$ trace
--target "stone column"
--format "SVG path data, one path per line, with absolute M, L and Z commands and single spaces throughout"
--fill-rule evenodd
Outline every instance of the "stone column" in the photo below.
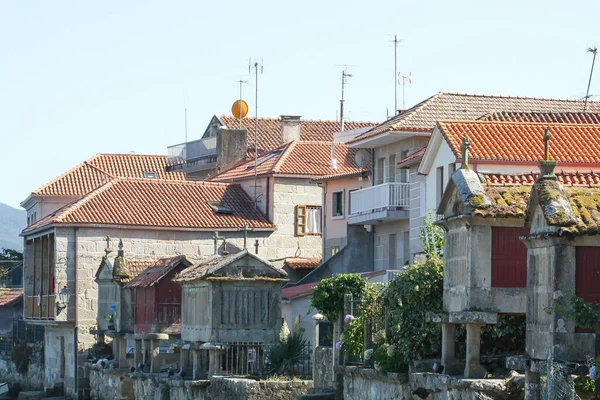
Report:
M 525 372 L 525 387 L 524 400 L 541 400 L 541 394 L 540 375 L 538 371 L 534 371 L 528 368 Z
M 143 362 L 145 367 L 149 367 L 149 363 L 150 341 L 145 339 L 143 340 L 142 341 L 142 360 Z
M 221 353 L 218 345 L 208 349 L 209 357 L 209 366 L 208 377 L 209 379 L 213 376 L 219 373 L 221 368 L 220 365 L 220 357 Z
M 466 323 L 466 330 L 467 335 L 466 342 L 466 361 L 464 374 L 465 378 L 476 379 L 482 379 L 486 377 L 487 372 L 480 364 L 480 347 L 481 343 L 480 332 L 482 324 L 472 323 Z
M 194 380 L 195 380 L 199 379 L 201 372 L 201 367 L 200 350 L 196 348 L 194 348 L 190 351 L 192 351 L 192 369 L 193 367 L 192 376 Z
M 142 341 L 138 339 L 134 339 L 134 365 L 136 369 L 140 362 L 142 362 L 143 357 L 142 356 Z
M 152 339 L 150 342 L 149 356 L 150 360 L 150 372 L 155 373 L 160 373 L 161 360 L 159 354 L 160 351 L 159 346 L 160 341 L 156 339 Z
M 315 361 L 316 359 L 316 350 L 319 345 L 319 334 L 320 336 L 319 324 L 324 318 L 323 314 L 317 313 L 311 318 L 313 318 L 314 340 L 313 352 L 312 356 L 313 364 L 312 368 L 313 370 L 313 377 L 315 377 L 317 372 L 317 369 Z
M 127 355 L 127 339 L 125 338 L 119 338 L 118 341 L 118 363 L 119 368 L 128 368 L 129 366 L 126 359 Z
M 456 375 L 460 374 L 460 368 L 456 359 L 455 349 L 456 335 L 456 324 L 442 323 L 442 344 L 441 363 L 444 367 L 444 373 L 451 375 Z
M 180 369 L 185 372 L 189 372 L 190 368 L 190 356 L 190 343 L 186 344 L 181 347 L 180 356 Z

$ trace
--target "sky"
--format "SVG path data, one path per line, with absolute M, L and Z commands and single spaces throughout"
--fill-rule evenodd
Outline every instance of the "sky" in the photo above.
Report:
M 578 99 L 585 95 L 593 56 L 585 51 L 600 42 L 600 1 L 453 1 L 441 0 L 419 1 L 237 1 L 85 1 L 0 0 L 0 201 L 16 208 L 33 190 L 97 153 L 166 154 L 167 146 L 185 141 L 185 107 L 187 111 L 188 141 L 200 138 L 213 114 L 230 114 L 231 105 L 239 96 L 239 79 L 249 82 L 243 86 L 243 98 L 249 103 L 251 116 L 255 113 L 255 76 L 248 73 L 248 58 L 261 59 L 265 69 L 258 77 L 258 116 L 275 118 L 283 114 L 300 115 L 306 119 L 337 119 L 344 64 L 351 75 L 345 92 L 347 120 L 383 122 L 394 107 L 394 33 L 403 41 L 397 47 L 399 76 L 411 74 L 412 83 L 405 86 L 406 109 L 440 91 L 466 93 Z M 600 75 L 592 81 L 590 93 L 600 95 Z M 398 108 L 402 108 L 402 86 L 398 86 Z

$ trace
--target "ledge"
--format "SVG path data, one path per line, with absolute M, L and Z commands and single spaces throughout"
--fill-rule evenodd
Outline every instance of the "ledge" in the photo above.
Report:
M 498 319 L 498 314 L 496 313 L 475 311 L 463 311 L 459 312 L 446 312 L 437 314 L 431 313 L 426 313 L 426 322 L 449 324 L 496 324 Z
M 372 368 L 357 367 L 349 366 L 346 367 L 337 367 L 335 372 L 351 377 L 360 377 L 365 379 L 396 383 L 408 383 L 409 373 L 391 373 L 383 374 Z

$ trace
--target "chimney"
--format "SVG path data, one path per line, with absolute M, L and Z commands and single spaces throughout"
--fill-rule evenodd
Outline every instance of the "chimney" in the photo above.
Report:
M 300 124 L 301 116 L 281 115 L 281 128 L 282 146 L 295 140 L 300 140 Z

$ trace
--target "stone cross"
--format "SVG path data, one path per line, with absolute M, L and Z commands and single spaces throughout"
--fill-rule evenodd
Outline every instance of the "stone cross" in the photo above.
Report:
M 255 254 L 259 255 L 258 254 L 259 248 L 259 241 L 257 238 L 255 241 Z
M 548 128 L 545 128 L 544 133 L 544 138 L 543 136 L 544 142 L 544 159 L 545 161 L 549 161 L 550 160 L 549 147 L 550 134 Z
M 225 239 L 224 237 L 220 236 L 219 235 L 218 231 L 215 231 L 212 237 L 212 238 L 214 242 L 214 255 L 217 255 L 218 253 L 218 241 L 221 240 Z
M 254 228 L 249 228 L 248 224 L 246 223 L 245 223 L 243 228 L 238 228 L 238 231 L 243 231 L 244 233 L 244 241 L 243 243 L 244 249 L 247 249 L 247 245 L 248 233 L 250 231 L 254 231 Z
M 462 140 L 462 144 L 460 148 L 461 149 L 462 157 L 462 163 L 461 168 L 463 169 L 467 169 L 469 168 L 468 163 L 468 156 L 469 158 L 468 152 L 471 147 L 471 145 L 470 141 L 467 137 L 463 137 Z
M 107 243 L 105 251 L 105 255 L 104 258 L 105 258 L 113 251 L 109 249 L 110 245 L 110 238 L 111 237 L 107 236 L 105 238 L 106 243 Z

